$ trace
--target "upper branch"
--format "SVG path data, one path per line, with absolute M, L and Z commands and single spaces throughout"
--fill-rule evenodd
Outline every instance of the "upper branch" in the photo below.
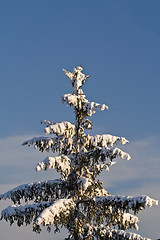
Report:
M 29 145 L 34 145 L 35 150 L 36 149 L 39 148 L 39 149 L 42 153 L 44 150 L 48 151 L 53 150 L 51 151 L 56 152 L 58 149 L 59 151 L 60 143 L 61 138 L 59 137 L 54 138 L 46 137 L 35 137 L 33 138 L 28 140 L 22 143 L 22 145 L 26 145 L 31 146 Z
M 119 141 L 121 144 L 125 144 L 130 142 L 123 137 L 113 136 L 109 134 L 104 134 L 102 135 L 89 136 L 89 145 L 93 148 L 97 146 L 102 147 L 106 147 L 110 146 L 113 147 L 113 145 Z
M 29 145 L 33 145 L 36 150 L 38 147 L 39 151 L 43 152 L 44 150 L 48 151 L 57 152 L 64 154 L 69 154 L 73 152 L 75 152 L 74 141 L 74 137 L 70 137 L 68 138 L 64 136 L 60 136 L 58 137 L 53 138 L 47 137 L 36 137 L 32 139 L 26 141 L 21 145 L 26 145 L 31 146 Z
M 64 96 L 62 98 L 62 102 L 66 102 L 68 105 L 73 106 L 75 107 L 75 111 L 76 109 L 80 114 L 81 112 L 82 117 L 85 118 L 88 116 L 92 116 L 96 111 L 97 110 L 104 111 L 102 110 L 108 109 L 108 106 L 104 104 L 94 103 L 96 102 L 90 102 L 85 98 L 85 94 L 83 93 L 82 89 L 79 90 L 81 90 L 78 95 L 74 93 L 70 94 L 64 94 Z
M 71 170 L 71 161 L 67 156 L 62 154 L 63 155 L 61 155 L 57 157 L 49 157 L 45 158 L 42 162 L 39 162 L 36 168 L 37 171 L 39 171 L 43 169 L 45 170 L 49 169 L 53 168 L 52 169 L 56 168 L 57 172 L 60 172 L 62 177 L 62 180 L 66 180 Z
M 45 127 L 45 133 L 48 134 L 54 133 L 55 134 L 58 136 L 64 136 L 69 137 L 74 135 L 75 133 L 75 125 L 67 121 L 64 121 L 60 123 L 55 123 L 55 124 L 45 120 L 42 122 L 40 123 L 44 123 L 47 127 Z

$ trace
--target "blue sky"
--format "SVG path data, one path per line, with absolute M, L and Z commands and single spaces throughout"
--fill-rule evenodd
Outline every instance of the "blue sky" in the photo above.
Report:
M 35 172 L 31 170 L 39 159 L 39 153 L 29 149 L 25 149 L 19 145 L 28 137 L 43 134 L 43 129 L 39 122 L 44 119 L 60 122 L 65 120 L 74 121 L 72 110 L 61 103 L 61 96 L 72 91 L 68 80 L 62 72 L 63 68 L 72 71 L 73 67 L 82 64 L 85 73 L 91 76 L 83 88 L 89 100 L 108 104 L 109 110 L 93 115 L 94 133 L 98 134 L 107 133 L 125 137 L 130 140 L 130 144 L 124 148 L 131 153 L 133 160 L 128 163 L 122 162 L 110 172 L 108 178 L 104 176 L 105 181 L 109 184 L 110 191 L 114 193 L 133 195 L 137 193 L 150 194 L 154 197 L 158 197 L 160 178 L 158 174 L 160 169 L 159 154 L 160 129 L 159 125 L 160 113 L 160 99 L 159 95 L 160 87 L 160 70 L 159 66 L 160 58 L 160 1 L 136 0 L 132 1 L 124 0 L 111 1 L 106 0 L 68 1 L 35 0 L 21 1 L 2 0 L 0 4 L 0 100 L 1 117 L 0 132 L 1 151 L 0 164 L 0 186 L 3 191 L 8 190 L 11 184 L 15 185 L 35 180 L 39 180 L 39 176 L 43 179 L 44 175 L 34 176 Z M 160 234 L 156 229 L 146 227 L 151 225 L 146 222 L 145 230 L 140 230 L 143 235 L 152 238 L 160 238 Z M 149 215 L 155 217 L 159 222 L 158 211 L 154 211 Z M 9 232 L 4 232 L 4 240 L 9 238 Z M 21 234 L 18 228 L 15 238 Z M 47 235 L 47 239 L 51 239 L 52 236 Z M 122 173 L 119 172 L 120 166 Z

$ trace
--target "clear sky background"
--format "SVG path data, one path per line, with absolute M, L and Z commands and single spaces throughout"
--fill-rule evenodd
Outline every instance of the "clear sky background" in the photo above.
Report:
M 160 0 L 136 0 L 132 1 L 124 0 L 79 1 L 71 0 L 48 1 L 37 0 L 31 1 L 13 0 L 0 0 L 0 7 L 0 124 L 0 192 L 4 192 L 20 184 L 46 179 L 51 179 L 59 176 L 54 172 L 37 173 L 33 170 L 38 161 L 42 160 L 47 155 L 21 146 L 22 142 L 30 138 L 44 134 L 40 121 L 45 119 L 57 122 L 66 120 L 74 122 L 74 116 L 71 108 L 67 107 L 61 103 L 61 96 L 72 91 L 68 80 L 62 71 L 63 68 L 70 71 L 76 66 L 81 64 L 84 68 L 84 73 L 91 75 L 83 88 L 89 100 L 101 103 L 105 103 L 109 106 L 109 110 L 93 115 L 92 120 L 94 127 L 93 134 L 99 134 L 108 133 L 119 136 L 125 136 L 131 143 L 123 148 L 132 155 L 131 161 L 120 161 L 107 173 L 102 173 L 102 179 L 107 190 L 114 194 L 122 194 L 137 195 L 146 194 L 156 199 L 160 199 L 160 159 L 159 148 L 160 136 L 160 66 Z M 159 224 L 160 220 L 160 207 L 155 207 L 140 213 L 140 229 L 138 233 L 153 239 L 160 238 Z M 10 227 L 7 223 L 0 222 L 1 240 L 22 238 L 26 240 L 47 239 L 63 239 L 64 235 L 54 236 L 44 231 L 38 236 L 27 228 Z M 1 202 L 1 208 L 7 207 L 8 202 Z

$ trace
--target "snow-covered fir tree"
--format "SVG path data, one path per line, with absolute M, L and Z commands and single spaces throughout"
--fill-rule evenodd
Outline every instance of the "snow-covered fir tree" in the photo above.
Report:
M 49 231 L 53 228 L 56 233 L 63 226 L 68 229 L 69 236 L 65 239 L 77 240 L 112 239 L 135 239 L 139 240 L 146 239 L 137 234 L 124 231 L 131 228 L 138 230 L 138 220 L 137 213 L 142 210 L 147 206 L 157 205 L 158 201 L 144 195 L 136 197 L 128 196 L 112 195 L 103 188 L 102 183 L 97 177 L 104 169 L 108 171 L 110 167 L 114 165 L 117 157 L 128 160 L 131 158 L 129 154 L 114 146 L 118 144 L 125 144 L 130 142 L 123 137 L 114 136 L 107 134 L 93 136 L 85 133 L 85 130 L 92 130 L 92 123 L 88 118 L 98 110 L 102 111 L 109 108 L 106 105 L 88 101 L 81 87 L 89 77 L 82 73 L 82 68 L 80 65 L 71 72 L 63 70 L 65 74 L 70 80 L 74 92 L 66 94 L 62 97 L 62 101 L 73 107 L 73 111 L 75 115 L 75 123 L 64 121 L 60 123 L 56 123 L 45 120 L 42 122 L 45 126 L 44 130 L 49 136 L 34 138 L 24 142 L 23 145 L 32 145 L 41 152 L 46 151 L 53 154 L 37 164 L 36 171 L 51 169 L 56 169 L 61 175 L 60 179 L 44 181 L 45 182 L 36 182 L 19 186 L 5 193 L 0 195 L 0 199 L 11 199 L 14 204 L 3 210 L 1 214 L 1 219 L 4 219 L 12 224 L 16 221 L 18 226 L 25 224 L 27 225 L 33 223 L 33 231 L 40 233 L 42 226 L 46 226 Z M 20 204 L 23 199 L 27 204 L 23 206 Z

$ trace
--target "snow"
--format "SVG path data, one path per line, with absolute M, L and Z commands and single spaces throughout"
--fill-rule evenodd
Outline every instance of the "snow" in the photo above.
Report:
M 54 223 L 54 218 L 60 215 L 61 211 L 62 212 L 65 214 L 69 214 L 69 210 L 75 207 L 75 204 L 73 200 L 71 199 L 59 199 L 59 200 L 55 202 L 50 206 L 44 210 L 43 211 L 36 220 L 35 224 L 36 223 L 38 225 L 44 224 L 45 225 L 50 225 Z
M 120 141 L 121 144 L 125 144 L 130 142 L 123 137 L 111 136 L 113 135 L 108 134 L 104 134 L 102 135 L 89 136 L 89 144 L 95 147 L 98 146 L 105 148 L 105 147 L 107 148 L 109 146 L 113 147 L 114 144 L 118 142 L 116 141 Z
M 71 106 L 75 106 L 75 108 L 78 104 L 78 99 L 79 99 L 77 95 L 73 94 L 64 94 L 64 96 L 62 98 L 62 102 L 67 102 L 67 104 L 69 104 Z
M 85 82 L 85 80 L 90 76 L 84 76 L 86 75 L 81 72 L 84 69 L 80 66 L 77 66 L 79 67 L 73 69 L 73 73 L 69 72 L 64 69 L 62 70 L 64 71 L 66 76 L 71 79 L 71 84 L 74 88 L 74 92 L 70 94 L 66 94 L 62 97 L 62 101 L 65 102 L 71 106 L 77 107 L 82 111 L 88 115 L 86 116 L 91 116 L 95 113 L 97 109 L 102 111 L 109 108 L 105 104 L 101 104 L 93 102 L 90 102 L 86 99 L 82 89 L 80 89 Z
M 57 152 L 57 151 L 61 152 L 62 145 L 63 141 L 62 143 L 62 137 L 57 137 L 53 138 L 47 137 L 35 137 L 33 138 L 28 140 L 23 143 L 22 144 L 22 145 L 26 145 L 31 146 L 29 145 L 34 145 L 35 150 L 36 149 L 40 149 L 38 150 L 42 152 L 45 150 L 48 151 L 52 150 L 52 152 Z
M 54 157 L 49 157 L 45 158 L 42 162 L 39 162 L 36 168 L 37 171 L 50 169 L 52 168 L 52 169 L 56 168 L 58 172 L 61 172 L 63 181 L 65 179 L 66 179 L 71 170 L 70 163 L 71 165 L 71 160 L 66 156 L 64 155 L 60 155 L 62 156 Z
M 83 84 L 84 84 L 86 80 L 89 76 L 90 75 L 86 76 L 81 71 L 84 69 L 80 66 L 77 66 L 79 67 L 73 69 L 73 73 L 70 72 L 65 70 L 64 68 L 63 70 L 64 72 L 67 77 L 70 78 L 71 82 L 71 84 L 74 88 L 74 90 L 76 93 Z
M 72 123 L 65 121 L 64 122 L 53 124 L 51 124 L 45 128 L 45 133 L 48 134 L 54 133 L 55 134 L 58 136 L 66 135 L 64 136 L 68 137 L 71 136 L 75 134 L 75 125 L 72 124 Z
M 34 145 L 35 150 L 36 149 L 39 149 L 39 151 L 43 152 L 45 149 L 47 152 L 52 151 L 54 154 L 54 152 L 58 152 L 63 154 L 63 153 L 67 154 L 66 153 L 70 154 L 71 152 L 75 152 L 75 146 L 74 148 L 73 143 L 74 137 L 68 137 L 68 138 L 65 136 L 59 136 L 54 138 L 46 137 L 35 137 L 24 142 L 22 145 L 29 145 L 27 146 Z
M 35 143 L 41 143 L 42 147 L 43 146 L 45 142 L 48 146 L 49 147 L 53 145 L 54 145 L 55 141 L 56 139 L 57 141 L 57 138 L 53 138 L 45 137 L 41 136 L 43 137 L 35 137 L 26 141 L 21 144 L 24 145 L 28 145 L 29 146 L 34 144 Z
M 104 237 L 106 236 L 112 239 L 119 239 L 121 236 L 121 239 L 128 240 L 152 240 L 148 238 L 144 238 L 142 237 L 138 234 L 134 233 L 126 232 L 122 230 L 118 230 L 103 226 L 100 227 L 94 227 L 95 231 L 97 231 L 100 236 Z
M 91 130 L 93 125 L 92 124 L 90 120 L 89 119 L 85 119 L 87 120 L 83 121 L 82 125 L 83 123 L 83 125 L 86 129 L 90 129 Z
M 85 113 L 86 111 L 88 116 L 92 116 L 96 111 L 97 109 L 101 111 L 106 110 L 104 109 L 109 109 L 107 108 L 109 107 L 104 104 L 100 104 L 93 102 L 86 102 L 83 107 L 83 111 L 84 109 Z
M 120 209 L 120 205 L 122 209 L 124 206 L 127 209 L 132 209 L 133 211 L 137 210 L 137 206 L 143 208 L 147 207 L 145 206 L 152 207 L 153 205 L 157 206 L 158 204 L 158 200 L 153 199 L 148 196 L 144 195 L 138 197 L 126 196 L 112 195 L 110 195 L 106 197 L 96 197 L 95 200 L 97 202 L 101 202 L 107 205 L 113 205 L 118 204 Z
M 88 179 L 90 178 L 80 177 L 78 181 L 78 183 L 80 183 L 81 184 L 84 191 L 90 186 L 92 185 L 90 184 L 92 184 L 90 179 Z
M 113 148 L 113 155 L 117 156 L 115 157 L 120 156 L 121 160 L 122 159 L 130 160 L 131 158 L 131 157 L 128 153 L 124 152 L 120 149 L 119 148 L 115 148 L 114 150 Z
M 40 182 L 41 181 L 27 184 L 23 184 L 5 193 L 0 195 L 0 200 L 3 199 L 10 199 L 15 203 L 20 203 L 20 200 L 23 199 L 26 201 L 31 200 L 40 201 L 44 201 L 44 199 L 47 199 L 50 203 L 54 198 L 54 200 L 58 197 L 62 195 L 65 196 L 67 195 L 67 189 L 64 188 L 65 191 L 60 191 L 60 193 L 58 195 L 57 192 L 58 188 L 60 190 L 63 184 L 64 185 L 66 184 L 60 179 L 54 179 L 56 180 L 51 180 Z
M 50 205 L 50 203 L 42 202 L 40 203 L 32 204 L 24 205 L 26 206 L 18 205 L 12 205 L 7 207 L 6 209 L 2 210 L 1 214 L 1 218 L 2 217 L 7 220 L 10 216 L 23 215 L 32 210 L 34 212 L 40 209 L 45 208 Z
M 90 102 L 86 99 L 84 94 L 82 93 L 80 96 L 73 93 L 71 94 L 65 94 L 62 98 L 62 102 L 65 102 L 71 106 L 78 107 L 82 113 L 83 112 L 88 116 L 92 116 L 95 112 L 96 114 L 96 110 L 105 111 L 103 110 L 108 109 L 108 106 L 104 104 L 94 103 L 96 102 Z
M 109 166 L 108 163 L 107 164 L 109 167 L 111 165 L 111 161 L 114 161 L 113 160 L 114 158 L 119 157 L 122 159 L 130 160 L 131 158 L 131 156 L 127 153 L 118 148 L 111 149 L 108 147 L 96 147 L 96 148 L 90 151 L 84 153 L 84 157 L 85 155 L 87 156 L 94 159 L 94 156 L 98 154 L 99 152 L 99 160 L 101 160 L 103 154 L 104 157 L 105 155 L 105 157 L 110 159 L 109 164 Z M 103 161 L 104 163 L 104 160 Z
M 137 224 L 139 222 L 139 218 L 138 217 L 128 213 L 123 213 L 123 225 L 127 227 L 127 225 L 133 225 L 136 230 L 137 230 L 138 232 L 139 228 Z

